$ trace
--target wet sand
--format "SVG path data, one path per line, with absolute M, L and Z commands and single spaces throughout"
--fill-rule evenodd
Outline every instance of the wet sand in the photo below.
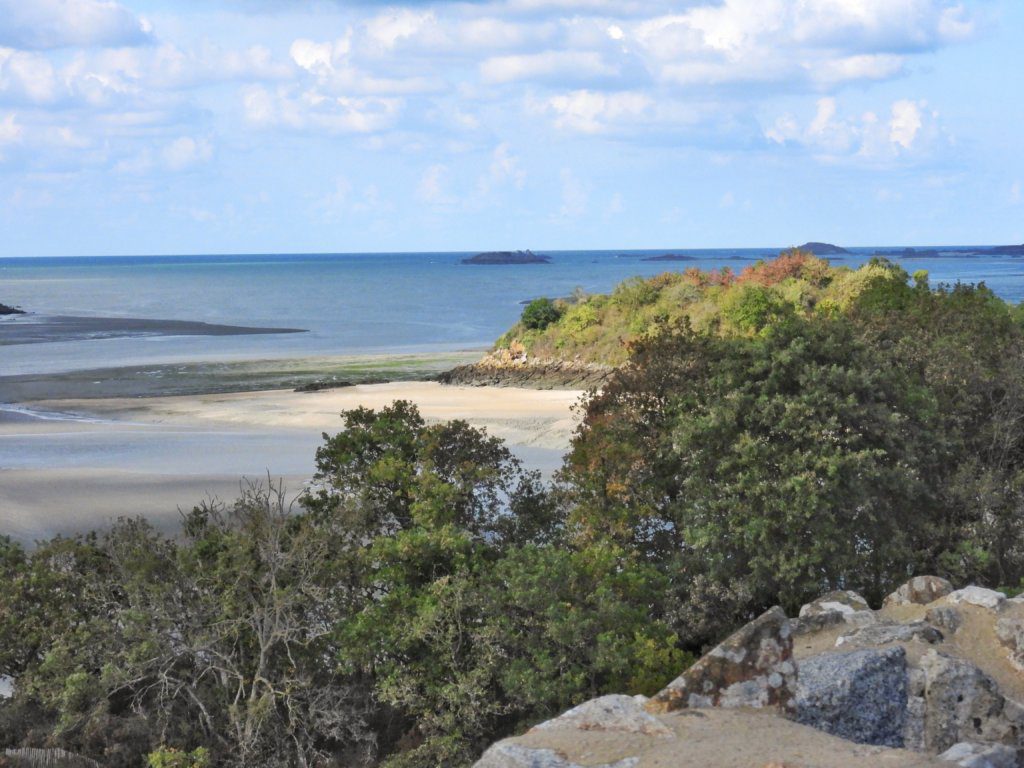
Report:
M 223 336 L 298 333 L 304 333 L 306 329 L 239 326 L 190 321 L 136 318 L 22 314 L 7 316 L 0 326 L 0 346 L 9 345 L 152 336 Z
M 47 400 L 22 404 L 26 410 L 11 412 L 0 423 L 0 531 L 28 544 L 40 538 L 106 527 L 119 516 L 144 515 L 160 528 L 172 532 L 180 522 L 179 507 L 186 510 L 206 497 L 235 498 L 243 477 L 266 481 L 268 474 L 297 495 L 310 479 L 322 432 L 333 433 L 341 429 L 340 411 L 362 406 L 380 408 L 399 398 L 415 402 L 428 422 L 460 418 L 505 440 L 527 465 L 548 473 L 557 468 L 577 423 L 572 408 L 581 392 L 446 386 L 431 382 L 400 382 L 303 393 L 289 390 L 171 397 Z M 49 418 L 34 418 L 37 410 Z

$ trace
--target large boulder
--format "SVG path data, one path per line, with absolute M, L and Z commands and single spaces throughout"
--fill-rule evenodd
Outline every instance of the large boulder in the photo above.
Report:
M 1018 670 L 1024 672 L 1024 619 L 1011 617 L 999 618 L 996 624 L 996 634 L 1000 641 L 1008 650 L 1008 658 L 1011 664 Z
M 943 641 L 943 634 L 929 623 L 921 621 L 904 624 L 889 622 L 876 624 L 858 628 L 837 638 L 835 647 L 874 647 L 897 643 L 920 642 L 928 644 L 934 644 Z
M 607 695 L 589 701 L 569 710 L 561 715 L 534 727 L 533 731 L 545 730 L 555 728 L 573 728 L 585 731 L 600 731 L 634 733 L 663 738 L 673 738 L 673 732 L 653 715 L 647 712 L 639 702 L 632 697 L 624 695 Z
M 963 615 L 957 607 L 939 604 L 928 608 L 925 616 L 925 620 L 932 625 L 939 628 L 949 634 L 954 634 L 963 625 L 964 619 Z
M 960 742 L 941 754 L 939 758 L 955 763 L 962 768 L 1018 768 L 1018 751 L 1010 746 Z
M 912 604 L 927 605 L 953 592 L 953 585 L 947 580 L 941 577 L 925 575 L 912 578 L 886 597 L 883 603 L 883 607 L 906 605 Z
M 846 653 L 828 652 L 800 661 L 794 718 L 799 722 L 859 743 L 897 747 L 903 746 L 907 699 L 907 668 L 905 651 L 900 647 L 883 649 L 867 649 Z
M 857 593 L 849 590 L 842 590 L 828 593 L 801 607 L 798 618 L 795 623 L 794 632 L 800 635 L 816 632 L 829 627 L 841 624 L 849 624 L 855 626 L 865 626 L 874 622 L 876 618 L 865 599 Z
M 969 586 L 953 592 L 946 596 L 946 601 L 952 604 L 968 604 L 995 610 L 999 609 L 1006 599 L 1005 593 L 976 586 Z
M 796 668 L 792 658 L 793 642 L 790 622 L 780 607 L 774 607 L 743 627 L 709 652 L 647 703 L 648 711 L 658 713 L 696 707 L 774 707 L 784 710 L 791 709 L 796 687 Z
M 923 674 L 921 691 L 924 705 L 921 749 L 936 753 L 947 750 L 959 742 L 1004 743 L 1015 747 L 1019 746 L 1017 733 L 1022 723 L 1020 710 L 1005 700 L 995 681 L 970 662 L 931 649 L 919 660 L 919 668 Z

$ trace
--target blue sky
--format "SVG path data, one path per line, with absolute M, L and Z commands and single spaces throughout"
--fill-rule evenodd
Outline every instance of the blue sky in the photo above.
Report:
M 682 247 L 786 245 L 813 239 L 856 245 L 1024 243 L 1024 2 L 1009 0 L 500 0 L 398 3 L 285 0 L 0 0 L 0 256 L 22 255 Z

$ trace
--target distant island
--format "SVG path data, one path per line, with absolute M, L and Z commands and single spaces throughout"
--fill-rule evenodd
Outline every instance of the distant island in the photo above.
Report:
M 641 260 L 644 261 L 656 262 L 661 261 L 671 261 L 675 262 L 688 261 L 692 261 L 697 260 L 693 257 L 685 254 L 670 253 L 666 253 L 661 255 L 646 257 Z
M 1024 244 L 1019 245 L 1013 245 L 999 246 L 975 252 L 990 255 L 999 255 L 1024 256 Z
M 794 250 L 809 252 L 815 256 L 849 254 L 850 252 L 845 248 L 829 243 L 817 242 L 811 241 L 799 246 Z
M 503 251 L 485 252 L 462 260 L 461 264 L 484 265 L 509 265 L 532 264 L 546 264 L 552 262 L 549 256 L 536 254 L 529 250 L 521 251 Z
M 24 310 L 13 307 L 0 303 L 0 316 L 13 315 L 19 315 L 26 314 Z
M 881 250 L 875 251 L 874 256 L 905 258 L 938 258 L 944 254 L 934 249 L 923 249 L 919 250 L 908 247 L 903 249 Z

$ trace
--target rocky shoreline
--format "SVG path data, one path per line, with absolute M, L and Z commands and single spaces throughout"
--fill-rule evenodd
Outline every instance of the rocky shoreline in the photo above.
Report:
M 486 355 L 478 362 L 460 366 L 439 375 L 436 379 L 443 384 L 469 386 L 522 387 L 540 389 L 588 389 L 601 387 L 613 372 L 615 368 L 578 361 L 536 358 L 528 356 L 520 345 L 513 344 L 511 348 L 494 350 Z
M 776 606 L 719 644 L 653 698 L 608 695 L 583 704 L 521 736 L 497 743 L 485 753 L 476 768 L 641 768 L 665 765 L 700 765 L 704 768 L 729 768 L 746 765 L 762 768 L 876 765 L 899 766 L 960 766 L 964 768 L 1016 768 L 1024 764 L 1024 597 L 1008 599 L 1003 593 L 974 586 L 956 590 L 944 579 L 928 575 L 910 580 L 887 598 L 880 610 L 872 610 L 862 597 L 850 591 L 831 592 L 806 605 L 792 619 Z

